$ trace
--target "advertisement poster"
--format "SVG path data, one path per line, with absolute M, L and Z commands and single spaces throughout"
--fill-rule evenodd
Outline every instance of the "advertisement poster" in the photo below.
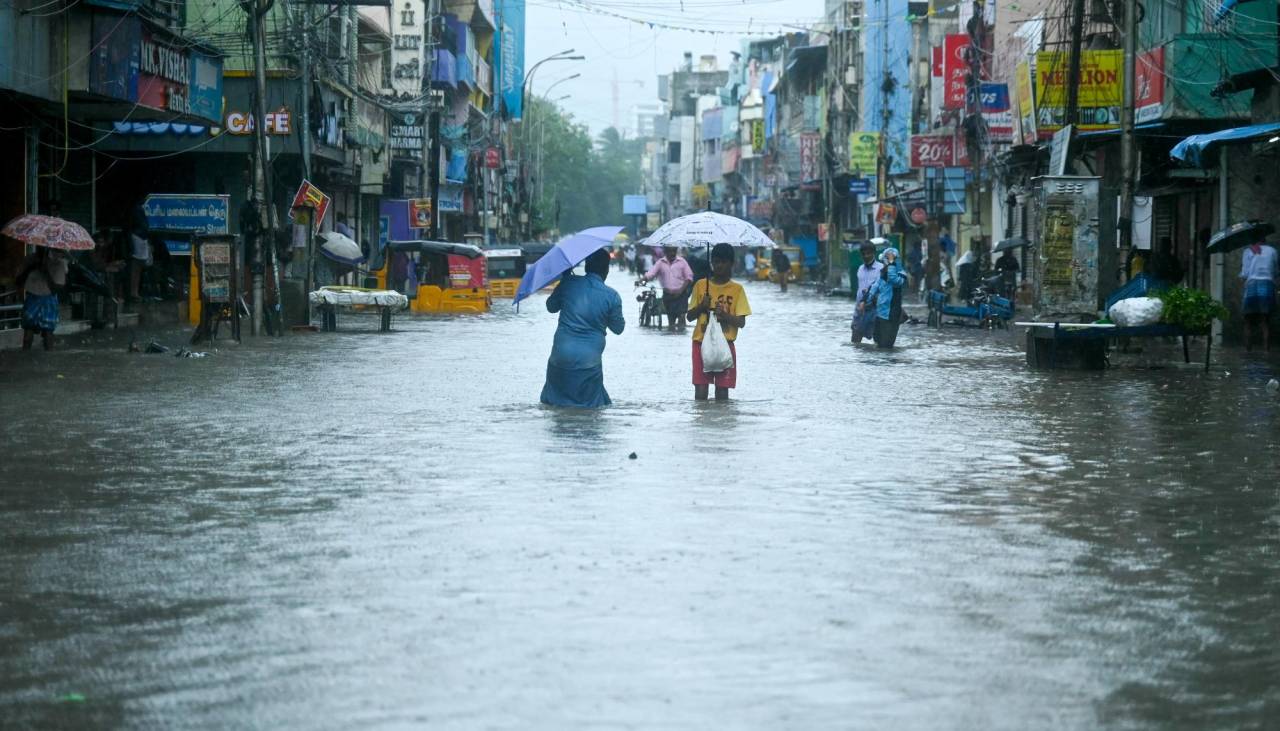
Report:
M 290 219 L 293 220 L 295 210 L 309 208 L 314 210 L 311 223 L 315 232 L 319 232 L 328 210 L 331 199 L 307 180 L 303 180 L 290 206 Z
M 520 121 L 523 111 L 523 93 L 525 73 L 524 62 L 525 45 L 524 41 L 525 27 L 525 0 L 498 0 L 494 9 L 500 25 L 495 43 L 494 63 L 498 92 L 511 119 Z
M 1118 50 L 1088 50 L 1082 52 L 1078 93 L 1078 131 L 1094 131 L 1118 128 L 1122 95 L 1123 52 Z M 1065 124 L 1067 96 L 1069 53 L 1048 50 L 1036 54 L 1037 130 L 1040 139 L 1047 139 Z
M 432 227 L 432 215 L 433 209 L 432 200 L 428 198 L 422 199 L 412 199 L 408 200 L 410 216 L 410 223 L 411 227 L 424 229 Z
M 940 135 L 913 135 L 911 139 L 911 163 L 913 168 L 937 168 L 950 167 L 954 165 L 954 151 L 956 140 L 954 136 L 950 134 Z
M 1016 142 L 1027 145 L 1034 144 L 1037 139 L 1034 90 L 1029 62 L 1024 61 L 1016 65 L 1014 90 L 1018 132 L 1020 136 Z
M 966 100 L 967 80 L 970 69 L 968 58 L 968 51 L 971 40 L 969 34 L 950 34 L 944 38 L 943 77 L 944 88 L 941 108 L 948 109 L 964 109 Z
M 1008 84 L 983 82 L 980 87 L 980 99 L 982 114 L 987 126 L 989 139 L 996 143 L 1008 143 L 1012 141 L 1013 127 L 1013 116 Z
M 1135 84 L 1134 99 L 1136 124 L 1158 120 L 1163 116 L 1164 86 L 1165 75 L 1164 70 L 1165 49 L 1163 46 L 1138 56 L 1135 63 Z
M 854 132 L 850 134 L 849 149 L 850 158 L 849 167 L 852 172 L 864 175 L 876 175 L 879 152 L 879 132 Z

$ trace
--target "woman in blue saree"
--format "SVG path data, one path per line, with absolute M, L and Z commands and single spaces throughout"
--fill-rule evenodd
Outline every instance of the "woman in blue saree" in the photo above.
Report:
M 610 259 L 608 252 L 602 249 L 590 254 L 585 263 L 586 274 L 581 277 L 566 273 L 546 303 L 549 312 L 561 314 L 547 368 L 546 382 L 541 394 L 542 403 L 557 406 L 584 408 L 596 408 L 610 405 L 611 401 L 603 383 L 602 354 L 605 347 L 606 329 L 620 336 L 625 327 L 620 294 L 603 283 L 609 272 Z

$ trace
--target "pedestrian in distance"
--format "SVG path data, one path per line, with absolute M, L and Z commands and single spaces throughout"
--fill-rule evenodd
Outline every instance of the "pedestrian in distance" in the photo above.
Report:
M 756 275 L 757 258 L 753 251 L 748 250 L 744 256 L 743 263 L 745 276 L 749 279 L 754 279 Z
M 679 256 L 678 247 L 671 245 L 663 247 L 664 257 L 657 262 L 640 279 L 645 283 L 656 278 L 663 290 L 663 303 L 668 319 L 670 332 L 683 331 L 685 327 L 684 315 L 688 308 L 688 294 L 694 280 L 694 273 L 686 260 Z
M 695 282 L 692 295 L 696 304 L 687 311 L 689 319 L 696 321 L 692 343 L 692 378 L 696 400 L 707 400 L 711 384 L 715 386 L 715 400 L 729 400 L 729 390 L 736 387 L 737 367 L 739 363 L 735 343 L 739 330 L 745 327 L 747 317 L 752 313 L 742 284 L 731 280 L 735 258 L 733 248 L 724 243 L 715 245 L 711 253 L 711 276 Z M 704 333 L 711 316 L 715 316 L 722 328 L 733 358 L 733 367 L 713 374 L 704 372 L 701 350 Z
M 788 287 L 788 282 L 791 270 L 791 262 L 788 256 L 779 248 L 775 248 L 772 257 L 771 265 L 773 272 L 782 292 L 786 292 Z
M 1255 334 L 1260 329 L 1264 350 L 1270 351 L 1270 315 L 1275 306 L 1277 270 L 1277 253 L 1275 248 L 1266 243 L 1255 243 L 1245 249 L 1240 276 L 1244 284 L 1243 306 L 1245 343 L 1247 350 L 1251 350 Z
M 924 257 L 922 249 L 926 243 L 922 240 L 907 245 L 907 254 L 906 256 L 908 271 L 910 275 L 910 291 L 914 293 L 920 291 L 923 283 L 924 271 Z
M 609 271 L 610 259 L 608 252 L 602 249 L 588 256 L 585 262 L 586 273 L 580 277 L 567 272 L 546 302 L 547 311 L 560 315 L 547 368 L 545 384 L 541 394 L 541 402 L 548 405 L 581 408 L 597 408 L 610 405 L 611 400 L 603 384 L 602 355 L 605 348 L 606 330 L 621 335 L 625 326 L 620 294 L 605 284 Z
M 23 330 L 22 350 L 30 350 L 37 332 L 41 337 L 45 351 L 54 349 L 53 335 L 59 321 L 59 303 L 57 293 L 65 286 L 68 269 L 68 259 L 65 252 L 40 247 L 27 257 L 16 279 L 17 286 L 25 291 L 20 323 Z
M 994 267 L 1001 277 L 1001 287 L 1003 296 L 1012 300 L 1016 294 L 1017 284 L 1017 277 L 1020 270 L 1020 265 L 1012 249 L 1006 249 L 997 260 Z
M 902 294 L 907 278 L 899 261 L 897 249 L 890 247 L 882 254 L 883 263 L 876 286 L 878 290 L 875 300 L 875 318 L 872 336 L 877 348 L 888 349 L 894 347 L 902 317 Z
M 876 313 L 875 306 L 876 298 L 879 294 L 880 271 L 883 267 L 882 263 L 876 260 L 876 248 L 871 242 L 863 242 L 858 249 L 863 262 L 857 270 L 857 289 L 855 293 L 855 309 L 852 324 L 851 342 L 858 345 L 865 339 L 873 339 Z

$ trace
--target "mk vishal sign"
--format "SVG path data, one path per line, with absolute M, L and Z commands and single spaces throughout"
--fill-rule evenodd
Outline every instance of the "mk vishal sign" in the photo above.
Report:
M 190 42 L 153 27 L 136 16 L 94 13 L 90 41 L 88 91 L 97 95 L 134 103 L 140 106 L 201 118 L 216 123 L 220 121 L 222 106 L 222 62 L 220 58 L 197 51 Z

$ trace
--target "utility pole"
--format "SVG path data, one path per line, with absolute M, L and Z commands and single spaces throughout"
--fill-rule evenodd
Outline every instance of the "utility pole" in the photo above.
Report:
M 1073 0 L 1071 22 L 1067 85 L 1067 98 L 1064 125 L 1076 125 L 1078 121 L 1078 95 L 1080 80 L 1083 28 L 1085 9 L 1085 0 Z M 1130 0 L 1126 0 L 1126 8 Z
M 263 248 L 268 248 L 271 253 L 271 261 L 274 266 L 274 247 L 276 224 L 270 185 L 270 173 L 265 130 L 266 102 L 264 27 L 264 18 L 274 5 L 274 0 L 242 0 L 241 7 L 250 17 L 254 52 L 255 100 L 254 118 L 256 167 L 255 172 L 255 190 L 261 202 L 262 230 L 255 251 L 253 266 L 253 318 L 251 332 L 256 336 L 263 321 L 265 293 L 263 284 L 264 268 Z M 277 281 L 277 301 L 280 294 Z
M 1137 50 L 1136 0 L 1125 0 L 1122 22 L 1124 63 L 1123 72 L 1123 100 L 1121 110 L 1121 168 L 1122 172 L 1120 209 L 1118 222 L 1119 228 L 1119 261 L 1125 261 L 1132 244 L 1134 196 L 1137 176 L 1134 128 L 1135 106 L 1135 58 Z
M 300 136 L 300 145 L 304 179 L 310 180 L 312 148 L 310 110 L 311 79 L 310 64 L 310 49 L 307 28 L 310 14 L 309 5 L 304 4 L 299 7 L 291 7 L 293 21 L 297 29 L 300 46 L 301 121 Z M 306 315 L 306 324 L 310 324 L 311 312 L 309 294 L 314 288 L 315 279 L 314 254 L 314 234 L 316 222 L 309 219 L 317 212 L 312 208 L 305 223 L 307 244 L 306 249 L 304 296 L 304 304 Z

